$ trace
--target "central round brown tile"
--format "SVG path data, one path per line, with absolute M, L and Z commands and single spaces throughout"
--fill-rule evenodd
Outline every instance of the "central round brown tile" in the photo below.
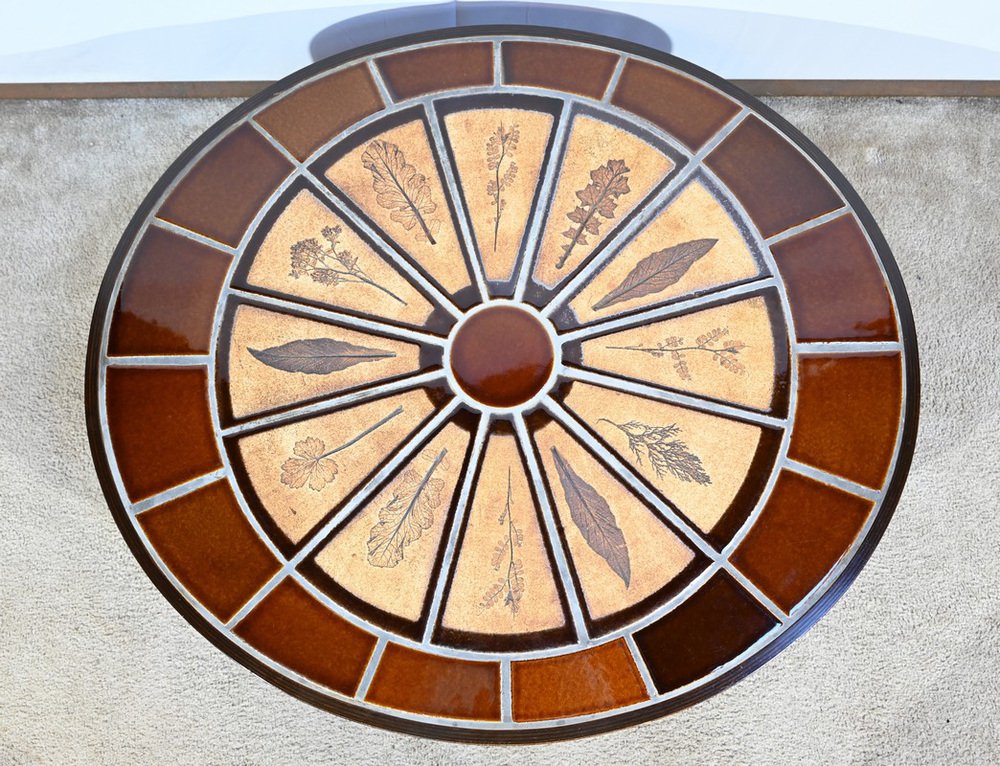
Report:
M 538 393 L 551 373 L 554 357 L 552 344 L 540 321 L 524 310 L 508 306 L 496 306 L 484 309 L 470 317 L 459 329 L 454 338 L 451 353 L 451 366 L 458 383 L 467 394 L 483 404 L 499 407 L 511 407 L 527 401 Z

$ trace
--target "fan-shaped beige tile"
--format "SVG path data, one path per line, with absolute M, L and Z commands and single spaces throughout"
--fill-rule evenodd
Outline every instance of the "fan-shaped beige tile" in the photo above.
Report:
M 673 580 L 694 558 L 694 552 L 682 541 L 641 501 L 605 468 L 560 425 L 551 422 L 537 431 L 534 436 L 545 474 L 582 588 L 588 611 L 592 618 L 599 619 L 623 610 L 656 592 Z M 571 504 L 584 511 L 584 525 L 594 530 L 590 535 L 599 539 L 614 538 L 608 531 L 611 519 L 619 529 L 624 548 L 618 547 L 614 564 L 584 537 L 583 526 L 572 517 Z M 603 514 L 600 502 L 593 499 L 595 494 L 604 500 Z
M 297 193 L 274 222 L 261 243 L 246 277 L 248 284 L 340 308 L 384 318 L 415 326 L 421 326 L 433 311 L 433 307 L 385 257 L 371 248 L 344 220 L 307 189 Z M 315 277 L 305 272 L 293 277 L 292 247 L 313 239 L 319 246 L 323 255 Z M 347 260 L 347 265 L 337 257 Z
M 483 464 L 469 510 L 468 523 L 459 553 L 454 577 L 443 614 L 443 627 L 453 630 L 492 635 L 522 634 L 562 627 L 565 621 L 538 519 L 535 503 L 516 438 L 511 434 L 494 433 L 490 437 L 484 452 Z
M 414 120 L 384 132 L 347 153 L 325 171 L 326 177 L 346 194 L 391 238 L 407 252 L 449 293 L 455 293 L 471 283 L 424 123 Z M 378 194 L 373 187 L 374 173 L 365 166 L 367 153 L 377 150 L 384 142 L 394 159 L 390 173 L 381 163 L 376 165 L 391 189 L 406 188 L 408 198 L 416 202 L 417 212 L 398 194 Z
M 253 487 L 263 507 L 280 530 L 293 542 L 299 542 L 330 510 L 335 508 L 407 438 L 435 409 L 426 391 L 414 390 L 243 437 L 238 443 L 240 455 Z M 310 473 L 307 464 L 324 455 L 328 455 Z M 302 486 L 296 486 L 295 477 L 301 478 L 307 477 Z
M 470 438 L 468 431 L 450 423 L 348 524 L 316 556 L 318 566 L 339 585 L 360 599 L 379 609 L 411 621 L 419 620 L 434 570 L 437 554 L 446 525 Z
M 492 281 L 506 281 L 511 279 L 531 209 L 554 119 L 551 114 L 526 109 L 480 109 L 453 113 L 445 116 L 445 126 L 452 150 L 486 278 Z

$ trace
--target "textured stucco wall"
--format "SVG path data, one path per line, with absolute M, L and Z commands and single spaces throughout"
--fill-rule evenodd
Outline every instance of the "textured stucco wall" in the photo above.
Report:
M 84 353 L 93 300 L 115 242 L 144 193 L 185 145 L 236 103 L 223 101 L 0 102 L 0 764 L 70 763 L 91 764 L 536 763 L 995 763 L 1000 761 L 1000 448 L 1000 330 L 1000 100 L 786 99 L 771 103 L 830 154 L 866 199 L 896 253 L 913 302 L 922 355 L 923 405 L 917 455 L 899 509 L 873 559 L 844 598 L 815 628 L 767 666 L 719 696 L 675 716 L 615 734 L 562 744 L 512 749 L 452 745 L 414 739 L 346 722 L 297 702 L 245 670 L 197 635 L 156 591 L 131 557 L 106 508 L 89 458 L 82 405 Z

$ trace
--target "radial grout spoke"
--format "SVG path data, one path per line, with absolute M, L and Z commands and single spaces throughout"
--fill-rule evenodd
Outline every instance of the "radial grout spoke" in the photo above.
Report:
M 716 303 L 743 296 L 777 284 L 776 278 L 772 276 L 762 276 L 749 281 L 716 289 L 685 300 L 676 301 L 617 318 L 613 317 L 579 327 L 560 335 L 563 342 L 585 339 L 669 318 L 695 312 Z
M 222 468 L 195 478 L 140 501 L 129 504 L 130 515 L 135 516 L 155 507 L 184 496 L 218 480 L 226 478 L 226 470 Z
M 472 490 L 472 486 L 484 449 L 490 422 L 490 414 L 482 413 L 476 432 L 469 448 L 471 453 L 455 508 L 454 516 L 444 550 L 444 556 L 438 568 L 431 602 L 423 635 L 423 643 L 430 643 L 442 603 L 444 590 L 455 553 L 455 548 L 460 528 L 466 515 Z
M 387 85 L 377 64 L 373 56 L 367 62 L 369 72 L 386 107 L 392 106 L 395 100 Z
M 329 309 L 321 308 L 290 299 L 256 293 L 239 288 L 231 288 L 224 290 L 224 297 L 231 295 L 272 308 L 304 314 L 319 320 L 346 325 L 352 328 L 398 339 L 441 347 L 448 343 L 445 338 L 421 331 L 389 324 L 376 320 L 363 318 Z
M 779 418 L 737 405 L 723 403 L 694 394 L 679 392 L 643 383 L 637 380 L 620 378 L 590 369 L 566 366 L 561 374 L 568 379 L 603 387 L 620 392 L 649 398 L 699 411 L 734 419 L 752 422 L 759 425 L 774 428 L 785 428 L 788 423 L 787 419 Z
M 378 639 L 367 664 L 363 675 L 354 694 L 355 699 L 363 700 L 366 696 L 386 646 L 388 642 L 385 636 L 380 636 Z
M 835 342 L 799 342 L 795 344 L 795 351 L 801 355 L 831 355 L 854 354 L 877 354 L 889 352 L 901 352 L 902 344 L 897 341 L 837 341 Z
M 873 502 L 877 501 L 881 495 L 880 491 L 865 486 L 810 465 L 785 457 L 779 465 L 801 475 L 861 497 Z
M 549 502 L 545 481 L 524 419 L 521 414 L 516 414 L 512 419 L 522 453 L 527 464 L 528 470 L 542 514 L 546 534 L 549 539 L 562 587 L 565 594 L 579 643 L 588 643 L 590 639 L 583 612 L 570 572 L 567 553 L 559 536 L 554 510 Z
M 656 698 L 659 694 L 646 663 L 638 647 L 632 634 L 625 634 L 623 637 L 638 671 L 642 679 L 648 694 L 651 699 Z
M 564 101 L 558 124 L 556 125 L 551 154 L 547 159 L 540 185 L 533 217 L 529 224 L 529 231 L 522 250 L 513 299 L 518 302 L 522 300 L 538 255 L 543 227 L 547 221 L 557 176 L 564 157 L 573 116 L 570 102 Z
M 106 366 L 149 367 L 178 366 L 206 366 L 211 358 L 207 355 L 191 355 L 144 356 L 106 356 Z
M 501 658 L 500 663 L 500 693 L 501 721 L 510 723 L 513 719 L 512 708 L 511 665 L 510 658 Z
M 688 161 L 664 187 L 651 195 L 638 207 L 632 219 L 616 234 L 603 245 L 594 257 L 561 285 L 557 289 L 542 312 L 543 316 L 547 316 L 562 307 L 564 297 L 574 295 L 587 281 L 620 252 L 625 245 L 636 237 L 667 205 L 676 192 L 701 168 L 703 159 L 730 133 L 739 125 L 749 112 L 744 108 L 724 126 L 695 154 L 689 157 Z
M 493 64 L 494 86 L 499 87 L 503 85 L 503 64 L 501 43 L 498 39 L 493 42 Z
M 299 161 L 285 149 L 281 143 L 262 126 L 254 120 L 250 120 L 250 124 L 278 151 L 290 162 L 294 163 L 296 170 L 294 177 L 300 177 L 307 181 L 311 190 L 319 194 L 335 207 L 338 215 L 349 221 L 352 226 L 373 241 L 379 253 L 390 260 L 393 266 L 405 274 L 407 278 L 420 287 L 437 303 L 456 318 L 461 317 L 461 312 L 448 295 L 428 280 L 404 257 L 376 231 L 338 199 L 312 171 L 310 167 Z
M 459 187 L 456 170 L 452 165 L 450 155 L 446 148 L 441 126 L 437 118 L 437 113 L 432 99 L 426 99 L 424 104 L 435 150 L 439 158 L 445 177 L 444 191 L 450 198 L 458 220 L 460 235 L 464 242 L 476 287 L 483 301 L 489 300 L 489 291 L 485 280 L 482 262 L 470 229 L 470 218 L 463 202 L 461 193 L 454 193 Z
M 628 57 L 623 53 L 618 60 L 606 87 L 601 101 L 606 104 L 610 103 L 612 97 L 616 89 Z
M 231 630 L 250 614 L 285 578 L 288 573 L 283 567 L 269 579 L 237 612 L 226 624 L 226 628 Z
M 221 242 L 178 225 L 166 220 L 159 218 L 151 218 L 148 224 L 177 235 L 228 254 L 235 257 L 238 253 L 237 248 L 232 247 Z
M 446 378 L 443 370 L 435 370 L 429 372 L 414 374 L 377 385 L 364 388 L 295 407 L 288 410 L 260 417 L 222 429 L 221 433 L 224 438 L 236 436 L 249 431 L 258 431 L 281 425 L 285 422 L 332 412 L 347 406 L 359 404 L 434 383 L 443 383 Z
M 782 241 L 813 229 L 840 217 L 850 214 L 850 209 L 846 205 L 841 207 L 783 231 L 765 240 L 765 244 L 769 247 Z
M 786 622 L 789 616 L 776 604 L 755 584 L 733 565 L 731 561 L 726 559 L 722 561 L 722 567 L 728 575 L 737 581 L 741 587 L 745 590 L 756 600 L 769 611 L 779 624 Z

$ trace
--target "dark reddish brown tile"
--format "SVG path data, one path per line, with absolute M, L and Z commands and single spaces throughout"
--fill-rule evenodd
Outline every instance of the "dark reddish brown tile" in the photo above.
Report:
M 206 368 L 111 368 L 107 370 L 106 395 L 110 438 L 122 479 L 130 499 L 136 501 L 221 468 L 221 464 L 208 407 Z
M 109 354 L 113 356 L 202 353 L 208 353 L 217 301 L 231 261 L 230 256 L 212 248 L 151 225 L 137 246 L 121 286 L 109 334 Z
M 257 115 L 255 120 L 275 137 L 297 158 L 302 161 L 329 140 L 361 119 L 383 108 L 383 102 L 368 67 L 362 64 L 349 67 L 315 81 L 294 91 Z
M 493 45 L 488 42 L 477 42 L 439 45 L 403 52 L 380 58 L 375 61 L 394 99 L 404 99 L 432 92 L 465 87 L 490 85 L 494 82 L 493 65 Z
M 514 721 L 532 721 L 579 716 L 629 705 L 649 699 L 644 683 L 624 640 L 619 639 L 598 647 L 556 657 L 511 663 L 512 712 Z
M 238 245 L 249 224 L 272 192 L 292 170 L 291 164 L 257 131 L 248 125 L 243 125 L 224 138 L 191 168 L 163 204 L 157 214 L 160 218 L 234 247 Z
M 716 668 L 739 655 L 772 629 L 777 621 L 725 572 L 718 572 L 699 590 L 675 609 L 635 634 L 635 641 L 658 690 L 663 693 L 700 679 Z
M 502 46 L 502 53 L 505 83 L 549 88 L 575 93 L 597 99 L 602 98 L 619 59 L 619 55 L 603 50 L 541 42 L 505 42 Z
M 799 341 L 845 341 L 858 340 L 893 341 L 898 339 L 894 314 L 884 279 L 874 255 L 854 217 L 847 215 L 782 241 L 771 248 L 788 293 L 797 336 Z
M 384 650 L 365 700 L 384 706 L 421 714 L 462 719 L 500 720 L 500 663 L 468 661 L 434 655 L 389 643 Z
M 375 647 L 376 637 L 351 624 L 328 609 L 292 580 L 284 579 L 235 627 L 235 633 L 265 655 L 303 676 L 345 695 L 352 695 L 356 692 Z
M 612 103 L 630 111 L 656 124 L 679 139 L 692 150 L 698 149 L 740 111 L 741 106 L 722 94 L 691 78 L 650 63 L 631 59 L 626 62 L 612 98 Z
M 554 357 L 552 344 L 546 331 L 534 317 L 522 310 L 504 306 L 496 306 L 479 312 L 466 321 L 454 338 L 451 359 L 452 368 L 459 385 L 476 400 L 492 406 L 508 407 L 527 401 L 537 394 L 551 373 Z
M 891 462 L 899 424 L 902 390 L 901 360 L 898 354 L 872 354 L 867 355 L 824 357 L 801 356 L 799 369 L 798 400 L 788 456 L 793 459 L 873 488 L 881 487 Z
M 870 501 L 789 471 L 783 471 L 760 516 L 732 557 L 733 563 L 787 613 L 812 590 L 846 552 L 859 534 L 873 507 Z
M 279 570 L 281 565 L 257 535 L 243 514 L 228 482 L 218 481 L 138 515 L 137 520 L 162 560 L 185 588 L 220 620 L 227 621 Z
M 836 209 L 844 204 L 837 192 L 801 152 L 784 137 L 755 116 L 749 116 L 707 157 L 706 163 L 736 195 L 765 237 L 770 237 L 789 228 Z

